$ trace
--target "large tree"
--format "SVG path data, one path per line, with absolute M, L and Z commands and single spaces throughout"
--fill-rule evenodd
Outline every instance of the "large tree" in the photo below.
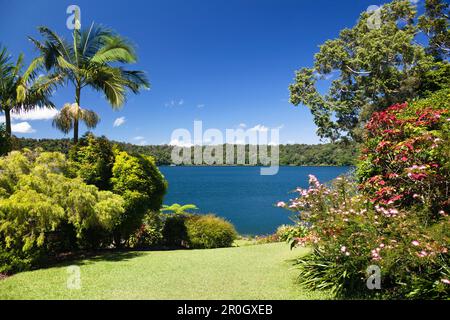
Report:
M 362 13 L 354 28 L 342 30 L 338 38 L 326 41 L 315 56 L 314 67 L 304 68 L 296 72 L 295 82 L 290 86 L 290 101 L 295 105 L 303 104 L 311 109 L 320 137 L 335 140 L 342 138 L 359 139 L 363 126 L 373 112 L 381 110 L 392 104 L 416 97 L 424 74 L 433 69 L 435 63 L 445 52 L 442 38 L 442 21 L 439 28 L 433 24 L 433 17 L 445 18 L 443 12 L 448 7 L 439 0 L 427 0 L 427 10 L 421 24 L 417 24 L 417 8 L 408 0 L 395 0 L 375 11 Z M 417 42 L 417 36 L 425 26 L 429 26 L 430 46 L 438 42 L 440 50 L 428 48 Z M 329 91 L 322 95 L 317 89 L 317 82 L 330 77 L 335 79 L 331 81 Z
M 77 113 L 83 113 L 81 107 L 81 92 L 83 88 L 89 87 L 104 94 L 107 100 L 113 108 L 119 108 L 124 104 L 128 90 L 137 93 L 143 88 L 149 88 L 149 83 L 143 71 L 125 70 L 120 64 L 134 63 L 137 59 L 134 47 L 126 40 L 114 32 L 104 27 L 92 24 L 90 28 L 81 31 L 76 28 L 73 33 L 73 41 L 70 43 L 47 27 L 39 27 L 38 29 L 45 41 L 40 41 L 30 38 L 40 52 L 47 70 L 54 70 L 63 75 L 65 79 L 73 85 L 75 90 L 75 110 L 72 110 L 72 115 L 74 135 L 74 142 L 78 143 L 79 121 L 83 117 Z
M 39 107 L 54 108 L 53 103 L 49 99 L 54 88 L 62 78 L 58 75 L 54 75 L 43 76 L 39 75 L 39 71 L 42 67 L 43 58 L 34 59 L 25 69 L 24 57 L 21 53 L 15 63 L 11 61 L 11 57 L 7 52 L 6 48 L 0 49 L 0 109 L 4 112 L 6 131 L 7 135 L 11 136 L 12 131 L 11 126 L 11 112 L 29 111 Z

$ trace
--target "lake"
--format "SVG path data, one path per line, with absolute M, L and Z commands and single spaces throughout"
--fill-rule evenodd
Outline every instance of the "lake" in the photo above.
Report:
M 173 167 L 164 166 L 159 168 L 169 182 L 168 193 L 165 198 L 165 204 L 195 204 L 199 208 L 198 213 L 212 213 L 225 218 L 234 224 L 239 233 L 245 235 L 260 235 L 273 233 L 279 225 L 291 223 L 289 211 L 274 206 L 279 201 L 287 201 L 298 194 L 293 192 L 297 187 L 308 188 L 308 174 L 313 174 L 322 182 L 327 182 L 350 170 L 350 167 L 281 167 L 277 175 L 271 176 L 260 176 L 260 167 L 185 167 L 181 166 Z

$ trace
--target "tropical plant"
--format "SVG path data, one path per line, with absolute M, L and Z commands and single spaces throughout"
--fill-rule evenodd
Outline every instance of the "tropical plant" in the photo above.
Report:
M 184 214 L 189 213 L 186 211 L 191 210 L 198 210 L 197 206 L 193 204 L 191 204 L 181 205 L 176 203 L 169 206 L 164 204 L 161 210 L 163 212 L 167 212 L 181 215 Z
M 134 63 L 137 59 L 134 47 L 126 40 L 114 32 L 104 27 L 92 24 L 89 28 L 82 31 L 75 29 L 73 33 L 73 42 L 69 43 L 56 33 L 46 27 L 38 27 L 40 33 L 44 38 L 43 42 L 30 37 L 30 39 L 41 53 L 41 57 L 47 70 L 54 70 L 59 73 L 75 87 L 75 104 L 68 117 L 72 125 L 63 127 L 67 129 L 72 126 L 74 131 L 74 142 L 78 143 L 79 119 L 83 119 L 81 105 L 81 92 L 83 88 L 89 87 L 104 94 L 107 100 L 114 109 L 121 107 L 126 99 L 127 89 L 136 94 L 143 88 L 149 88 L 148 80 L 142 71 L 133 71 L 125 70 L 120 64 Z M 84 118 L 92 118 L 92 114 Z
M 71 104 L 67 102 L 55 117 L 52 123 L 54 127 L 55 127 L 67 135 L 74 127 L 75 123 L 84 122 L 88 129 L 93 129 L 96 127 L 100 120 L 99 116 L 95 112 L 91 110 L 84 109 L 80 107 L 75 103 Z
M 0 49 L 0 107 L 5 116 L 6 132 L 10 137 L 12 132 L 11 125 L 11 112 L 29 111 L 38 107 L 43 108 L 54 108 L 53 104 L 49 99 L 55 86 L 63 79 L 59 74 L 53 74 L 45 76 L 39 76 L 38 72 L 43 66 L 43 58 L 36 58 L 24 70 L 24 55 L 20 54 L 16 62 L 11 64 L 11 58 L 7 53 L 6 48 Z

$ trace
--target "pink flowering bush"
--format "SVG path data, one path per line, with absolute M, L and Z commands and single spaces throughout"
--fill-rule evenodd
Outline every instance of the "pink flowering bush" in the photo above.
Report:
M 450 293 L 450 285 L 446 284 L 450 277 L 448 249 L 450 241 L 449 233 L 450 223 L 449 217 L 443 217 L 439 223 L 429 226 L 425 224 L 420 213 L 408 212 L 391 207 L 375 205 L 359 191 L 356 183 L 348 177 L 339 177 L 329 186 L 321 184 L 314 176 L 310 176 L 310 187 L 306 189 L 298 189 L 299 197 L 284 205 L 287 209 L 297 212 L 301 220 L 310 227 L 307 236 L 294 239 L 294 245 L 312 247 L 312 254 L 298 260 L 300 273 L 299 278 L 303 285 L 310 289 L 330 290 L 340 297 L 421 298 L 438 298 L 447 297 Z M 366 284 L 368 277 L 366 273 L 367 267 L 377 265 L 381 270 L 381 290 L 369 290 Z
M 367 125 L 367 136 L 362 151 L 361 161 L 357 171 L 361 190 L 370 197 L 372 202 L 384 206 L 394 206 L 398 208 L 415 208 L 434 218 L 439 218 L 439 211 L 450 212 L 450 90 L 442 90 L 435 93 L 428 98 L 411 103 L 397 104 L 384 111 L 375 113 Z

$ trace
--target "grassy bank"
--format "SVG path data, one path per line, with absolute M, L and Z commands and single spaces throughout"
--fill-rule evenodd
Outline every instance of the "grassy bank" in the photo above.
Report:
M 296 249 L 291 252 L 285 243 L 242 246 L 232 248 L 208 250 L 193 250 L 114 253 L 70 263 L 81 267 L 81 290 L 67 290 L 67 264 L 47 269 L 21 273 L 0 281 L 0 299 L 323 299 L 330 298 L 326 294 L 302 290 L 295 282 L 298 272 L 293 268 L 289 260 L 306 253 L 305 249 Z

